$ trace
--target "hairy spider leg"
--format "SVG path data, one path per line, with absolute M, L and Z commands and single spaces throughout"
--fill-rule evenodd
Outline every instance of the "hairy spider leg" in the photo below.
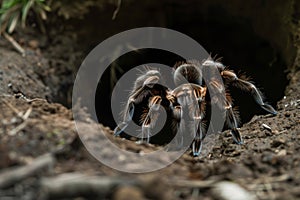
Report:
M 256 88 L 256 86 L 248 81 L 238 78 L 236 74 L 234 72 L 227 70 L 225 70 L 221 72 L 221 76 L 228 82 L 230 83 L 234 83 L 234 85 L 245 91 L 249 92 L 253 97 L 256 103 L 262 108 L 268 112 L 276 116 L 277 112 L 272 106 L 268 104 L 263 101 L 263 96 L 260 91 Z
M 212 98 L 212 102 L 213 104 L 217 104 L 218 106 L 221 110 L 221 113 L 224 109 L 225 113 L 225 120 L 229 128 L 230 128 L 233 139 L 237 144 L 243 144 L 243 142 L 238 126 L 238 116 L 236 116 L 232 108 L 231 98 L 230 98 L 229 94 L 226 95 L 224 86 L 214 79 L 210 84 L 210 85 L 213 89 L 215 93 L 213 97 Z
M 175 95 L 178 99 L 179 104 L 184 108 L 188 108 L 189 117 L 192 119 L 192 136 L 193 140 L 191 145 L 193 154 L 195 156 L 199 156 L 200 153 L 202 148 L 202 141 L 205 135 L 204 133 L 203 135 L 202 118 L 203 120 L 204 110 L 203 105 L 204 101 L 203 100 L 206 94 L 206 88 L 200 86 L 196 84 L 190 83 L 186 83 L 188 84 L 183 84 L 179 86 L 173 90 L 173 95 Z M 183 132 L 186 127 L 181 127 L 185 125 L 184 118 L 180 120 L 184 123 L 180 124 L 182 132 Z
M 243 144 L 243 140 L 240 133 L 240 128 L 238 128 L 238 118 L 236 114 L 234 112 L 232 108 L 232 104 L 231 104 L 228 99 L 226 102 L 227 105 L 225 106 L 226 112 L 226 122 L 228 126 L 231 130 L 231 134 L 233 138 L 234 141 L 238 144 Z
M 149 100 L 149 104 L 148 105 L 149 109 L 144 119 L 143 118 L 142 131 L 141 140 L 142 144 L 144 142 L 149 143 L 150 141 L 150 137 L 152 136 L 151 131 L 151 130 L 156 124 L 159 114 L 159 110 L 162 100 L 163 99 L 159 96 L 154 96 Z
M 132 119 L 134 111 L 134 103 L 132 102 L 135 102 L 131 99 L 132 100 L 129 100 L 126 106 L 125 114 L 124 117 L 124 121 L 118 124 L 116 128 L 114 130 L 114 136 L 118 136 L 122 134 L 123 132 L 127 127 L 129 123 Z
M 172 113 L 174 121 L 173 130 L 176 134 L 180 134 L 176 137 L 175 144 L 176 149 L 180 149 L 183 148 L 184 144 L 184 130 L 185 122 L 182 118 L 183 115 L 182 110 L 182 106 L 178 105 L 174 106 L 173 107 L 173 113 Z
M 205 137 L 204 129 L 202 125 L 202 121 L 204 116 L 204 108 L 205 110 L 204 102 L 203 100 L 206 94 L 206 89 L 207 88 L 196 85 L 193 85 L 193 95 L 196 101 L 192 104 L 194 108 L 189 109 L 193 111 L 194 127 L 194 139 L 192 145 L 192 150 L 193 156 L 197 157 L 198 156 L 200 155 L 202 148 L 202 142 Z
M 158 76 L 150 76 L 144 81 L 142 86 L 134 91 L 130 96 L 128 101 L 127 102 L 124 114 L 123 121 L 117 125 L 117 126 L 114 130 L 114 135 L 117 136 L 118 136 L 124 132 L 124 131 L 128 126 L 128 125 L 132 119 L 134 112 L 135 108 L 135 104 L 137 104 L 141 103 L 146 96 L 150 93 L 150 89 L 158 82 L 159 78 Z
M 185 126 L 184 123 L 183 117 L 182 106 L 177 102 L 177 98 L 172 94 L 172 91 L 168 91 L 168 93 L 166 97 L 169 102 L 170 102 L 169 106 L 170 106 L 172 121 L 171 127 L 175 137 L 168 145 L 167 149 L 170 150 L 179 150 L 183 148 L 184 144 L 183 142 L 184 138 L 184 131 L 183 127 Z

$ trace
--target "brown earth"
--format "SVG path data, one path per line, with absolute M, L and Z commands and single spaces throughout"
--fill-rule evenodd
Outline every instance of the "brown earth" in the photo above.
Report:
M 120 172 L 105 166 L 92 157 L 85 149 L 78 137 L 75 128 L 71 110 L 57 103 L 52 103 L 57 96 L 57 90 L 50 90 L 47 79 L 51 83 L 63 81 L 63 76 L 55 76 L 50 62 L 46 59 L 41 50 L 34 45 L 24 44 L 28 53 L 25 58 L 12 50 L 6 41 L 1 40 L 0 63 L 0 156 L 0 176 L 3 180 L 8 178 L 5 174 L 19 166 L 28 166 L 35 162 L 34 158 L 50 152 L 55 160 L 52 167 L 45 170 L 34 172 L 29 176 L 14 180 L 8 184 L 0 181 L 0 199 L 57 199 L 58 197 L 66 199 L 129 199 L 168 199 L 220 199 L 217 182 L 229 181 L 237 184 L 244 188 L 258 199 L 300 199 L 300 137 L 299 133 L 300 127 L 300 72 L 292 74 L 284 98 L 277 103 L 278 116 L 262 115 L 256 116 L 248 123 L 243 125 L 241 129 L 245 144 L 241 145 L 234 144 L 228 131 L 223 132 L 214 145 L 213 149 L 206 157 L 199 159 L 191 157 L 188 152 L 171 165 L 161 170 L 145 174 L 129 174 Z M 54 194 L 41 183 L 47 177 L 56 177 L 66 173 L 78 173 L 90 176 L 96 176 L 100 180 L 107 178 L 125 181 L 111 186 L 107 192 L 103 191 L 93 190 L 88 187 L 80 193 L 71 193 L 67 191 L 58 194 Z M 152 145 L 139 145 L 133 142 L 113 137 L 110 128 L 100 126 L 105 135 L 112 140 L 122 148 L 135 152 L 147 152 L 159 148 Z M 96 144 L 101 138 L 93 127 L 98 125 L 88 120 L 88 116 L 80 123 L 86 127 L 87 133 Z M 121 159 L 116 155 L 107 153 L 113 159 Z M 62 73 L 69 69 L 61 69 Z M 232 196 L 237 195 L 233 191 Z

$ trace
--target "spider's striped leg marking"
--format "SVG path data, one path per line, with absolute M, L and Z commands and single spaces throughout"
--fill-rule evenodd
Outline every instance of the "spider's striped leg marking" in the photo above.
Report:
M 225 107 L 226 111 L 226 122 L 229 128 L 231 129 L 231 133 L 234 141 L 238 144 L 243 144 L 243 142 L 238 126 L 238 120 L 232 108 L 232 105 L 228 102 L 230 101 L 226 101 L 226 105 L 227 104 Z
M 175 142 L 176 149 L 180 149 L 183 148 L 184 144 L 184 131 L 185 123 L 183 119 L 182 118 L 182 107 L 179 105 L 175 105 L 177 106 L 173 106 L 173 112 L 172 114 L 174 119 L 173 123 L 173 128 L 177 135 L 178 134 L 180 135 L 175 137 L 177 137 L 177 139 L 175 141 Z
M 232 82 L 236 84 L 236 86 L 250 93 L 252 93 L 251 94 L 258 105 L 260 105 L 263 109 L 272 114 L 276 116 L 277 112 L 271 105 L 267 104 L 263 101 L 263 96 L 259 90 L 257 89 L 255 85 L 245 80 L 243 80 L 237 77 L 237 76 L 234 72 L 227 70 L 225 70 L 221 72 L 221 76 L 226 80 L 230 82 Z
M 148 103 L 149 110 L 145 117 L 143 121 L 142 127 L 142 131 L 141 142 L 144 142 L 149 143 L 150 141 L 151 134 L 151 130 L 155 125 L 159 115 L 159 110 L 162 99 L 160 96 L 153 96 L 149 101 L 149 105 Z
M 187 108 L 185 115 L 181 120 L 180 126 L 182 132 L 186 131 L 186 126 L 185 128 L 184 118 L 188 117 L 188 119 L 192 121 L 192 135 L 191 135 L 193 139 L 191 146 L 192 150 L 194 156 L 199 156 L 202 148 L 202 141 L 205 135 L 203 132 L 202 121 L 204 113 L 204 102 L 203 100 L 206 94 L 206 88 L 200 86 L 196 84 L 188 83 L 187 84 L 183 84 L 174 89 L 172 93 L 178 98 L 178 101 L 183 108 Z M 186 137 L 188 137 L 187 134 Z
M 183 144 L 180 146 L 186 146 L 191 144 L 186 144 L 187 141 L 190 141 L 185 137 L 189 137 L 190 136 L 185 133 L 188 131 L 187 126 L 188 123 L 189 125 L 189 120 L 190 106 L 188 105 L 193 105 L 192 101 L 193 101 L 191 97 L 192 89 L 190 84 L 183 84 L 179 86 L 172 91 L 171 94 L 176 97 L 178 102 L 180 106 L 180 116 L 176 117 L 178 119 L 179 127 L 178 125 L 178 130 L 181 135 L 181 141 L 179 142 Z
M 216 93 L 214 97 L 212 99 L 213 103 L 217 104 L 220 108 L 224 108 L 225 109 L 221 109 L 225 111 L 225 119 L 228 126 L 231 130 L 231 133 L 234 141 L 238 144 L 243 144 L 243 141 L 241 135 L 239 131 L 238 124 L 238 118 L 235 114 L 232 108 L 231 98 L 230 97 L 228 93 L 226 96 L 224 87 L 217 81 L 212 81 L 210 85 L 214 88 L 214 90 Z
M 202 125 L 202 121 L 204 116 L 204 102 L 203 100 L 206 94 L 206 88 L 196 85 L 194 85 L 193 88 L 193 95 L 195 100 L 192 106 L 194 107 L 190 108 L 190 109 L 193 113 L 194 133 L 194 139 L 192 144 L 192 148 L 193 156 L 197 157 L 198 156 L 200 155 L 202 148 L 202 142 L 205 136 L 204 130 Z
M 202 148 L 202 141 L 204 137 L 202 125 L 202 116 L 198 115 L 200 113 L 196 113 L 198 114 L 194 116 L 194 131 L 193 129 L 194 136 L 193 134 L 194 139 L 192 143 L 192 150 L 193 156 L 197 157 L 198 156 L 200 155 Z

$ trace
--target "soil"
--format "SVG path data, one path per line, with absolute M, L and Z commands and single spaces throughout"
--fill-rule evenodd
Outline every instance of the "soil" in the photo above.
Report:
M 53 198 L 49 196 L 42 196 L 45 192 L 39 182 L 46 177 L 54 177 L 67 173 L 76 173 L 121 179 L 141 181 L 141 185 L 122 184 L 106 193 L 103 198 L 108 199 L 125 199 L 129 196 L 134 199 L 220 199 L 215 189 L 216 184 L 225 181 L 236 183 L 258 199 L 300 199 L 300 117 L 299 113 L 300 105 L 300 71 L 290 74 L 289 84 L 286 89 L 285 97 L 277 103 L 277 116 L 265 115 L 254 116 L 250 121 L 241 127 L 241 132 L 244 138 L 245 145 L 235 145 L 228 131 L 223 132 L 218 138 L 212 150 L 205 158 L 193 158 L 187 152 L 171 165 L 161 170 L 143 174 L 130 174 L 117 171 L 102 164 L 88 153 L 78 137 L 75 127 L 71 110 L 58 102 L 66 104 L 67 100 L 61 100 L 62 88 L 71 86 L 72 80 L 65 80 L 64 75 L 68 74 L 72 69 L 56 64 L 64 61 L 64 57 L 49 61 L 49 52 L 45 52 L 42 38 L 35 39 L 25 38 L 23 45 L 27 52 L 27 57 L 23 57 L 13 50 L 8 42 L 0 38 L 0 157 L 0 176 L 4 174 L 9 170 L 19 166 L 25 166 L 33 162 L 35 158 L 50 152 L 57 159 L 52 169 L 43 171 L 13 183 L 9 186 L 0 189 L 0 199 L 34 199 Z M 160 148 L 152 145 L 139 145 L 134 142 L 114 137 L 110 128 L 100 125 L 101 131 L 122 148 L 128 150 L 136 152 L 147 152 Z M 87 128 L 87 134 L 96 141 L 101 139 L 93 127 L 99 125 L 88 120 L 88 116 L 80 122 Z M 79 196 L 59 196 L 64 199 L 94 199 L 85 193 Z M 57 43 L 52 48 L 59 48 L 62 53 L 66 48 L 57 38 Z M 109 156 L 113 159 L 120 159 L 115 154 L 107 152 Z M 15 36 L 22 44 L 22 36 Z M 56 83 L 61 83 L 59 87 L 51 87 Z M 53 68 L 54 64 L 57 68 Z M 60 71 L 56 71 L 59 67 Z

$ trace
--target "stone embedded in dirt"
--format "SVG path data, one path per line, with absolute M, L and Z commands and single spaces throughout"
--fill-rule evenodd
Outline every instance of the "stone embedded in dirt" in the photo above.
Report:
M 226 181 L 222 181 L 224 182 L 217 183 L 213 189 L 213 195 L 217 198 L 215 199 L 230 200 L 255 200 L 256 198 L 255 196 L 239 185 L 235 183 Z
M 112 199 L 115 200 L 125 200 L 129 199 L 140 200 L 145 199 L 145 198 L 142 191 L 138 188 L 134 186 L 123 186 L 118 188 L 117 188 L 113 195 Z
M 39 42 L 36 40 L 30 40 L 28 43 L 28 44 L 31 48 L 36 49 L 39 47 Z
M 291 113 L 289 112 L 287 112 L 283 115 L 285 115 L 285 117 L 290 117 Z
M 269 125 L 265 124 L 262 124 L 262 127 L 270 131 L 272 131 L 272 129 Z
M 287 155 L 287 151 L 284 149 L 279 151 L 278 151 L 277 155 L 280 156 L 286 156 Z
M 273 129 L 272 134 L 277 135 L 279 134 L 279 131 L 278 130 L 274 130 Z

